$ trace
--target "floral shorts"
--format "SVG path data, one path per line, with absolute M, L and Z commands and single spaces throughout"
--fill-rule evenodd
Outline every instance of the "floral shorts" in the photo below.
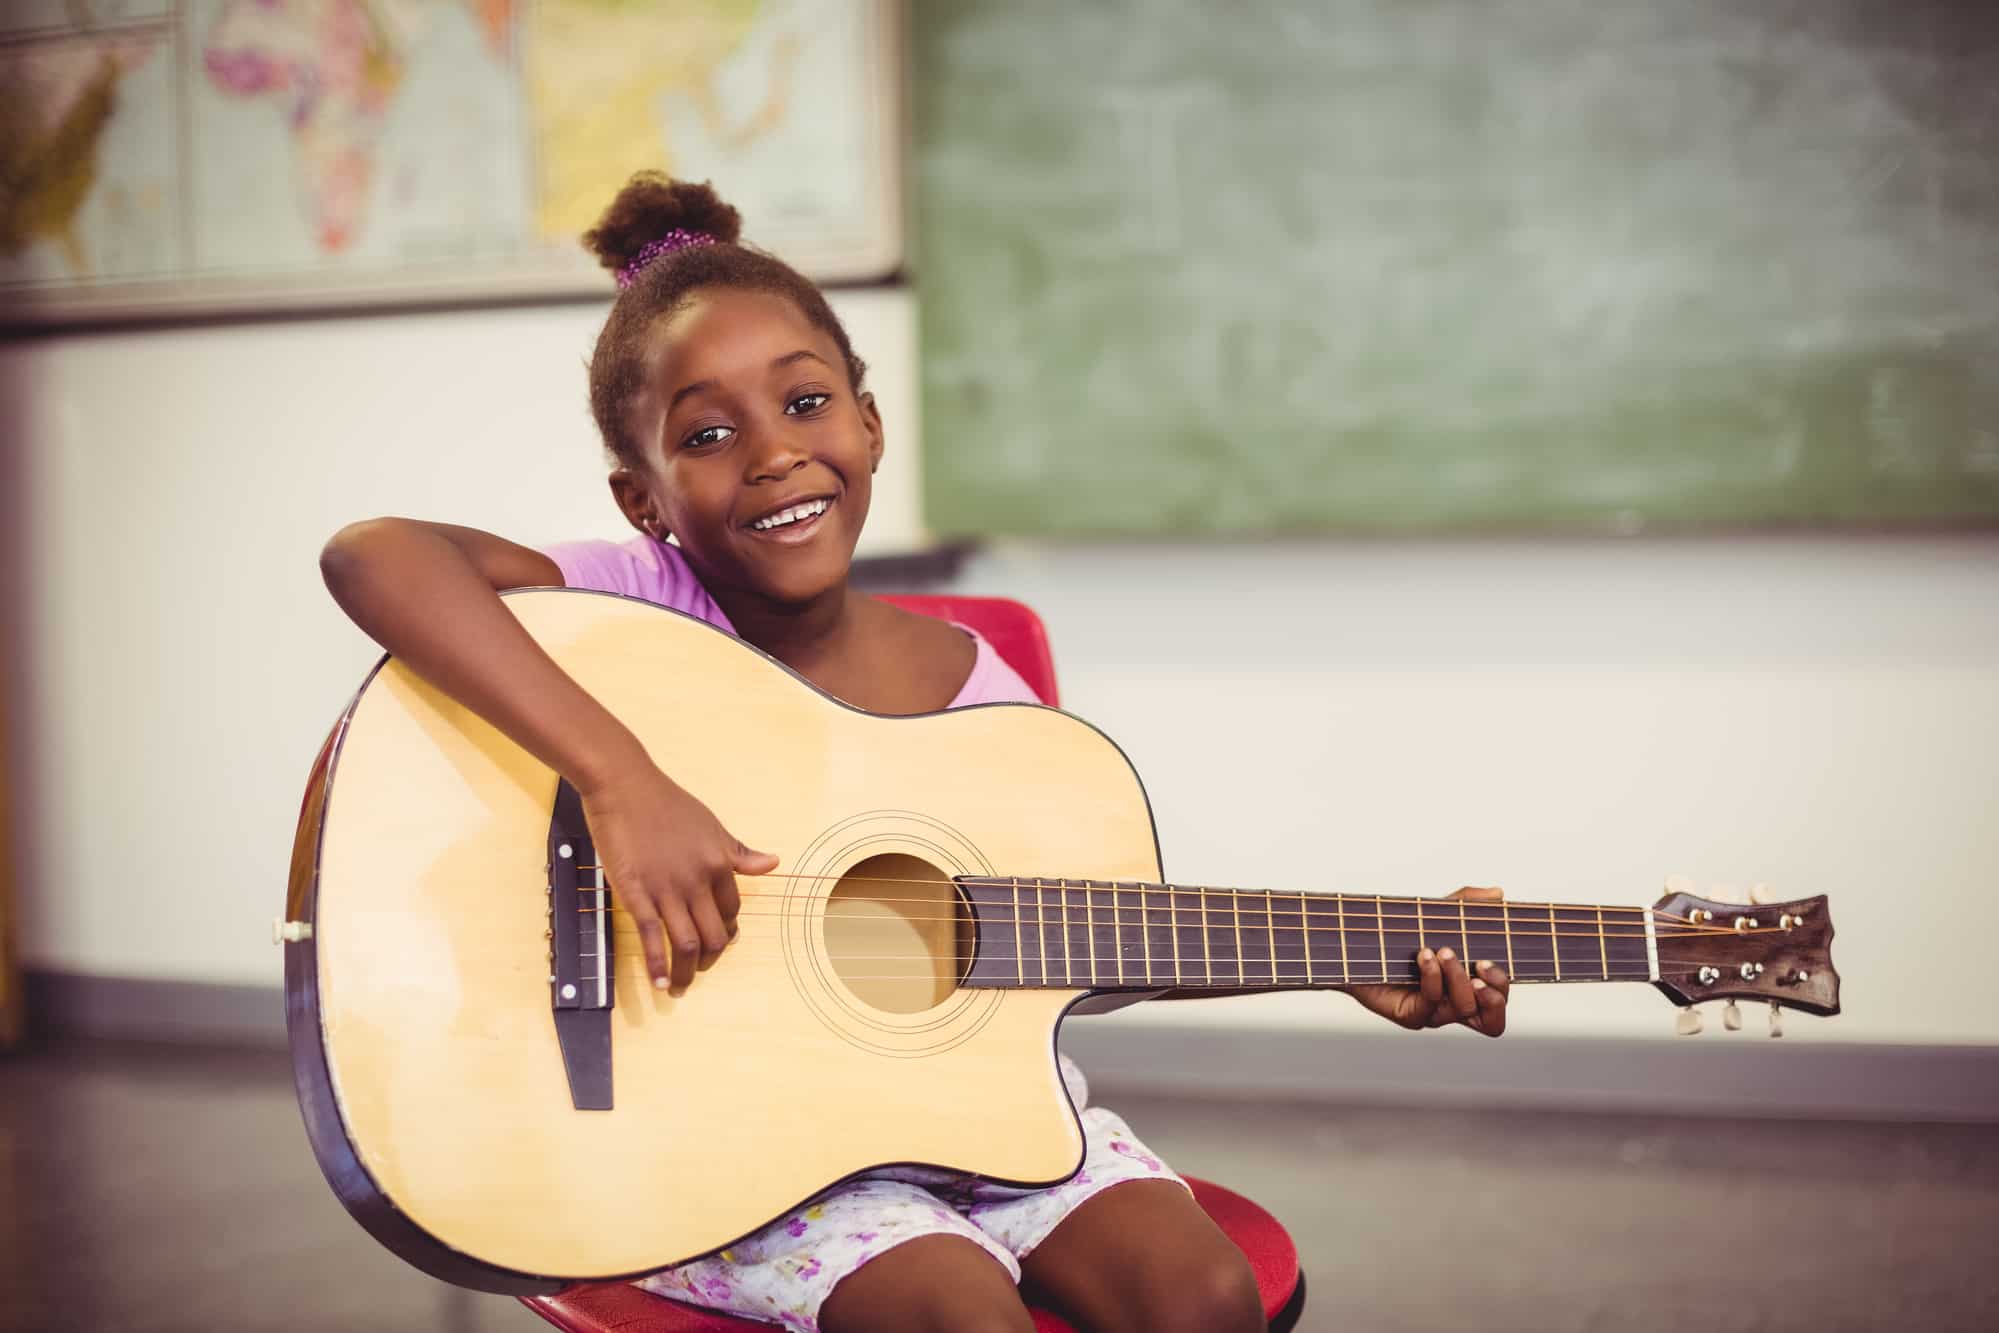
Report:
M 1061 1070 L 1075 1104 L 1079 1106 L 1087 1145 L 1083 1166 L 1064 1183 L 1031 1192 L 993 1185 L 950 1172 L 904 1168 L 880 1171 L 833 1188 L 794 1212 L 711 1257 L 652 1275 L 638 1284 L 659 1295 L 808 1333 L 817 1333 L 819 1309 L 837 1283 L 872 1258 L 905 1241 L 931 1234 L 961 1235 L 987 1251 L 1019 1282 L 1021 1260 L 1078 1206 L 1107 1187 L 1128 1180 L 1157 1178 L 1185 1182 L 1137 1139 L 1116 1113 L 1087 1105 L 1087 1085 L 1079 1069 L 1062 1056 Z

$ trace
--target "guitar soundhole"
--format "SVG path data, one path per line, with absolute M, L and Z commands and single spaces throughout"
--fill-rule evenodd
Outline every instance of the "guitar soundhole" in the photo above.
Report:
M 853 865 L 836 883 L 825 902 L 824 928 L 826 952 L 841 982 L 866 1005 L 889 1013 L 918 1013 L 935 1007 L 951 997 L 971 965 L 974 934 L 970 914 L 949 874 L 915 856 L 899 852 L 871 856 Z

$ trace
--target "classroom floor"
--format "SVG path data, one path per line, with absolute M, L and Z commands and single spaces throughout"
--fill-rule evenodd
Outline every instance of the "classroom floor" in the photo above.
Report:
M 1252 1195 L 1284 1220 L 1298 1242 L 1312 1287 L 1302 1333 L 1419 1330 L 1830 1330 L 1999 1329 L 1999 1128 L 1780 1122 L 1483 1111 L 1471 1106 L 1407 1110 L 1122 1098 L 1115 1103 L 1150 1142 L 1179 1164 Z M 443 1330 L 454 1333 L 547 1328 L 512 1299 L 459 1292 L 422 1276 L 376 1246 L 332 1199 L 305 1144 L 282 1052 L 81 1043 L 0 1060 L 0 1328 L 27 1330 Z

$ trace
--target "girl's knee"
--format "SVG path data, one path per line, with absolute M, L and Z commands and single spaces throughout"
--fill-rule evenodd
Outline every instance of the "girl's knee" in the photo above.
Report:
M 1170 1279 L 1150 1288 L 1130 1327 L 1161 1333 L 1265 1333 L 1267 1326 L 1260 1292 L 1246 1258 L 1231 1246 L 1228 1252 L 1176 1270 Z

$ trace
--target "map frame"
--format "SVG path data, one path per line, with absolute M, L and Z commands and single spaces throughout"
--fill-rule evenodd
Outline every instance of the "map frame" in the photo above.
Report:
M 541 246 L 501 258 L 406 260 L 387 270 L 344 272 L 333 269 L 254 275 L 203 275 L 136 279 L 0 282 L 0 328 L 34 331 L 93 325 L 361 312 L 378 309 L 527 304 L 609 297 L 611 278 L 575 243 Z M 868 218 L 852 237 L 819 244 L 801 235 L 759 237 L 753 216 L 745 240 L 766 246 L 814 282 L 832 285 L 858 285 L 895 280 L 903 271 L 907 256 L 906 185 L 908 95 L 902 0 L 859 0 L 865 67 L 855 72 L 857 86 L 870 92 L 862 101 L 866 119 L 861 188 Z

